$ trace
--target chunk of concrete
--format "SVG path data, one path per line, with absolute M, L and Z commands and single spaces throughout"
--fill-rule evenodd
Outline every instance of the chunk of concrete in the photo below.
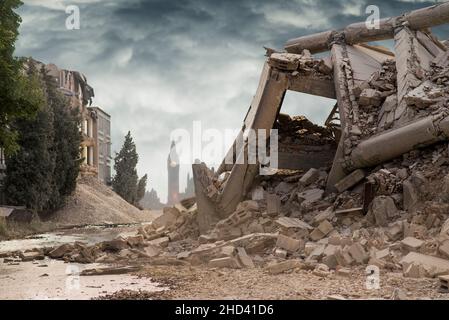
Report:
M 73 246 L 70 244 L 62 244 L 48 253 L 48 256 L 54 259 L 58 259 L 63 257 L 64 255 L 68 254 L 73 250 Z
M 355 243 L 349 247 L 348 252 L 351 256 L 357 263 L 362 264 L 366 263 L 368 261 L 369 257 L 363 246 L 359 243 Z
M 364 89 L 363 89 L 360 95 L 359 100 L 359 105 L 364 106 L 380 106 L 382 102 L 382 96 L 380 92 L 374 89 L 368 88 Z
M 299 259 L 294 259 L 290 260 L 287 260 L 282 262 L 270 264 L 269 265 L 265 267 L 265 269 L 268 273 L 273 274 L 273 275 L 282 273 L 293 269 L 300 268 L 304 265 L 303 264 Z
M 324 235 L 327 235 L 334 229 L 332 225 L 328 220 L 324 220 L 318 225 L 317 229 L 321 231 Z
M 371 209 L 377 225 L 386 227 L 388 224 L 388 219 L 397 216 L 398 210 L 392 198 L 387 196 L 378 196 L 373 199 Z
M 424 243 L 425 242 L 421 240 L 413 237 L 405 237 L 401 242 L 402 246 L 408 251 L 418 251 Z
M 312 231 L 309 236 L 313 241 L 317 241 L 323 238 L 333 230 L 333 226 L 326 220 L 325 220 L 319 224 L 319 226 Z
M 43 253 L 41 251 L 37 250 L 32 250 L 34 251 L 21 252 L 20 255 L 21 260 L 25 262 L 37 260 L 43 260 L 45 257 Z
M 286 194 L 293 190 L 295 187 L 295 185 L 290 183 L 288 183 L 284 181 L 282 181 L 276 186 L 274 191 L 278 194 Z
M 404 273 L 407 271 L 410 266 L 414 264 L 422 266 L 425 271 L 426 276 L 431 277 L 439 276 L 440 275 L 449 274 L 449 260 L 444 259 L 423 254 L 415 252 L 411 252 L 405 256 L 400 262 L 402 265 Z
M 392 241 L 396 241 L 400 239 L 403 233 L 404 228 L 403 223 L 402 221 L 398 221 L 390 224 L 389 225 L 385 232 L 388 238 Z
M 254 268 L 255 266 L 253 261 L 250 256 L 246 253 L 246 250 L 242 247 L 238 247 L 237 250 L 237 256 L 242 266 L 246 267 L 247 268 Z
M 268 215 L 271 216 L 275 216 L 280 214 L 281 205 L 281 201 L 280 197 L 275 194 L 266 194 L 267 212 Z
M 169 238 L 167 237 L 162 237 L 149 241 L 149 245 L 150 244 L 155 246 L 164 247 L 168 246 L 169 240 Z
M 224 258 L 219 258 L 210 260 L 209 262 L 209 266 L 213 268 L 232 268 L 237 269 L 235 268 L 240 268 L 240 266 L 236 259 L 233 257 L 222 257 Z
M 301 204 L 306 206 L 311 204 L 321 199 L 324 193 L 324 190 L 316 188 L 315 189 L 311 189 L 298 193 L 298 199 Z
M 311 168 L 300 178 L 299 183 L 304 186 L 307 186 L 315 182 L 319 179 L 320 175 L 320 171 L 314 168 Z
M 295 252 L 299 250 L 303 245 L 303 241 L 289 237 L 282 234 L 279 234 L 279 235 L 277 239 L 276 246 L 289 252 Z
M 361 169 L 357 169 L 345 177 L 335 184 L 335 187 L 339 193 L 343 192 L 343 191 L 347 190 L 358 183 L 363 180 L 365 176 L 365 172 Z
M 313 230 L 313 227 L 301 220 L 296 218 L 286 217 L 280 217 L 274 222 L 278 225 L 283 228 L 288 229 L 294 229 L 309 230 Z
M 405 180 L 402 185 L 403 189 L 403 205 L 404 209 L 410 212 L 413 212 L 416 208 L 416 206 L 419 200 L 418 191 L 415 187 L 409 180 Z
M 167 227 L 175 224 L 177 219 L 180 215 L 180 211 L 177 208 L 173 207 L 165 207 L 164 206 L 162 215 L 161 215 L 152 221 L 152 225 L 157 229 L 161 227 Z
M 438 250 L 440 254 L 444 256 L 444 257 L 449 259 L 449 240 L 447 240 L 442 243 L 442 244 L 439 245 Z

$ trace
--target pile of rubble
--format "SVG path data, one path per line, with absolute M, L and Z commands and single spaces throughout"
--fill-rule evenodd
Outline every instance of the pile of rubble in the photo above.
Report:
M 115 239 L 90 246 L 81 243 L 67 244 L 58 247 L 9 254 L 5 262 L 18 260 L 27 261 L 48 257 L 78 263 L 102 262 L 106 263 L 119 262 L 174 263 L 198 265 L 204 264 L 210 267 L 245 268 L 264 267 L 271 275 L 295 268 L 306 268 L 315 274 L 325 276 L 333 271 L 341 275 L 349 275 L 351 267 L 371 265 L 390 270 L 402 270 L 407 277 L 432 277 L 449 273 L 449 150 L 446 142 L 436 146 L 414 151 L 370 171 L 361 171 L 350 180 L 346 179 L 338 193 L 325 194 L 326 169 L 311 169 L 306 172 L 283 170 L 272 176 L 266 176 L 258 178 L 247 200 L 241 202 L 233 214 L 217 223 L 206 233 L 200 235 L 196 220 L 197 208 L 191 199 L 175 206 L 164 208 L 163 214 L 152 222 L 141 227 L 135 236 Z

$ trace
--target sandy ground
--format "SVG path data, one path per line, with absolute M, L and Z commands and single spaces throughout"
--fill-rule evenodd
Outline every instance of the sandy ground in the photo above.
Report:
M 88 299 L 104 295 L 111 294 L 120 290 L 131 290 L 133 291 L 144 290 L 151 292 L 157 292 L 168 289 L 149 278 L 139 278 L 134 275 L 114 275 L 92 276 L 79 276 L 79 273 L 85 268 L 92 268 L 102 266 L 97 264 L 82 265 L 78 264 L 68 264 L 60 261 L 52 260 L 45 260 L 37 262 L 23 262 L 18 265 L 11 265 L 0 263 L 0 299 L 75 299 L 77 300 Z
M 148 210 L 140 210 L 127 202 L 105 185 L 96 179 L 91 177 L 84 177 L 79 180 L 75 192 L 68 200 L 64 208 L 53 214 L 50 221 L 58 225 L 74 225 L 103 224 L 132 223 L 151 221 L 154 217 L 153 213 Z

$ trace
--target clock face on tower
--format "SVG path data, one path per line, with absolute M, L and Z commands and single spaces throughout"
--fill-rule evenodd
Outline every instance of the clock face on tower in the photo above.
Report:
M 169 164 L 170 164 L 171 167 L 176 167 L 178 165 L 175 161 L 171 160 Z

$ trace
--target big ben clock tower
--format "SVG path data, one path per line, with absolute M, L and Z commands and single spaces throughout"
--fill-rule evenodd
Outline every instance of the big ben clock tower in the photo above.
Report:
M 173 205 L 179 202 L 179 159 L 178 155 L 176 151 L 176 144 L 173 140 L 171 143 L 170 152 L 167 161 L 168 183 L 167 205 Z

